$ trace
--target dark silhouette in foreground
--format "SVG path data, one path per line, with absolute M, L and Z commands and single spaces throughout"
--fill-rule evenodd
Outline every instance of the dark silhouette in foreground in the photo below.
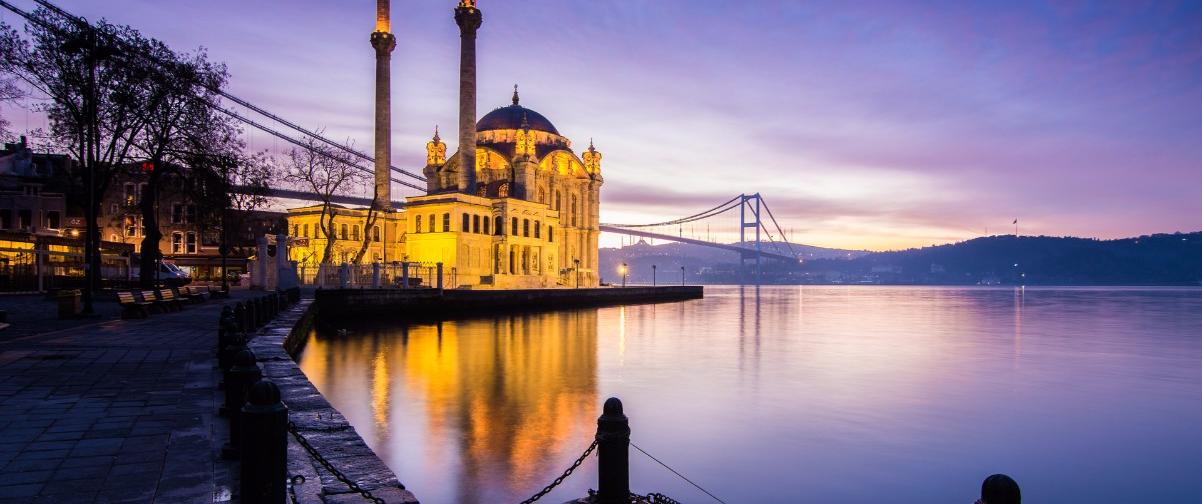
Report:
M 976 504 L 1021 504 L 1021 495 L 1019 487 L 1015 480 L 1008 476 L 1003 474 L 995 474 L 986 478 L 982 483 L 980 499 L 976 500 Z

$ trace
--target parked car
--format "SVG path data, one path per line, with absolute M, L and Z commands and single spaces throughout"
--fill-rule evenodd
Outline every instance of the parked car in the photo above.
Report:
M 174 264 L 170 263 L 159 263 L 159 270 L 157 274 L 157 281 L 164 286 L 173 287 L 183 286 L 189 284 L 192 280 L 189 274 Z M 135 283 L 140 281 L 140 268 L 134 267 L 131 272 L 132 274 L 132 279 Z

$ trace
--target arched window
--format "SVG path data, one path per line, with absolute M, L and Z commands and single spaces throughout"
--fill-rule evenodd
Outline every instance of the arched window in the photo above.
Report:
M 341 225 L 340 230 L 340 239 L 344 240 L 348 239 L 348 225 L 344 223 L 344 224 Z
M 500 198 L 507 198 L 509 195 L 509 182 L 504 182 L 498 186 L 497 196 Z
M 541 232 L 541 226 L 540 221 L 536 220 L 535 222 L 534 220 L 534 238 L 540 238 Z
M 470 215 L 465 212 L 462 216 L 462 227 L 461 232 L 470 232 Z
M 372 235 L 372 239 L 375 243 L 380 241 L 380 228 L 377 224 L 377 226 L 373 226 Z
M 360 237 L 360 227 L 358 224 L 354 224 L 352 230 L 352 240 L 357 241 L 359 241 Z
M 487 234 L 486 235 L 490 234 L 490 223 L 492 219 L 485 216 L 483 219 L 483 234 Z
M 472 215 L 472 233 L 481 233 L 480 225 L 481 227 L 481 219 L 479 215 Z
M 432 213 L 428 218 L 428 232 L 436 232 L 436 228 L 435 226 L 436 220 L 436 216 Z
M 422 231 L 422 223 L 423 221 L 421 216 L 415 216 L 414 220 L 415 222 L 415 228 L 414 232 L 417 233 L 421 233 Z
M 495 234 L 499 236 L 503 234 L 504 230 L 503 221 L 503 217 L 499 216 L 495 216 L 494 223 L 494 228 L 493 230 Z
M 309 237 L 309 224 L 307 223 L 303 225 L 302 230 L 302 236 L 305 237 Z
M 451 220 L 450 213 L 444 213 L 442 219 L 442 232 L 451 232 Z
M 513 236 L 519 236 L 519 228 L 518 226 L 519 220 L 517 217 L 513 217 L 511 221 L 511 229 L 510 234 Z
M 530 223 L 529 219 L 523 219 L 523 236 L 525 237 L 529 237 L 530 235 Z

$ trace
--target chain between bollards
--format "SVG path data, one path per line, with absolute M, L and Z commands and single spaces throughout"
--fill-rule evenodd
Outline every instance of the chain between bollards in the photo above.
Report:
M 594 440 L 587 449 L 583 452 L 581 456 L 576 459 L 573 464 L 551 483 L 535 494 L 531 497 L 521 502 L 520 504 L 530 504 L 540 499 L 560 484 L 578 468 L 583 462 L 598 446 L 598 442 Z
M 287 432 L 291 433 L 308 453 L 319 463 L 337 479 L 347 486 L 351 490 L 358 493 L 371 502 L 378 504 L 386 504 L 385 500 L 374 496 L 371 492 L 361 487 L 356 483 L 350 479 L 340 471 L 333 467 L 331 463 L 315 449 L 299 431 L 294 423 L 289 421 L 287 427 Z

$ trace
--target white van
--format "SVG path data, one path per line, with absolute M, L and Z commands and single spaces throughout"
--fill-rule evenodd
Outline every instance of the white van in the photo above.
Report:
M 189 284 L 192 280 L 189 274 L 185 271 L 172 263 L 160 262 L 157 276 L 157 280 L 165 286 L 176 287 Z M 131 267 L 131 280 L 135 282 L 139 281 L 141 269 L 137 267 Z

